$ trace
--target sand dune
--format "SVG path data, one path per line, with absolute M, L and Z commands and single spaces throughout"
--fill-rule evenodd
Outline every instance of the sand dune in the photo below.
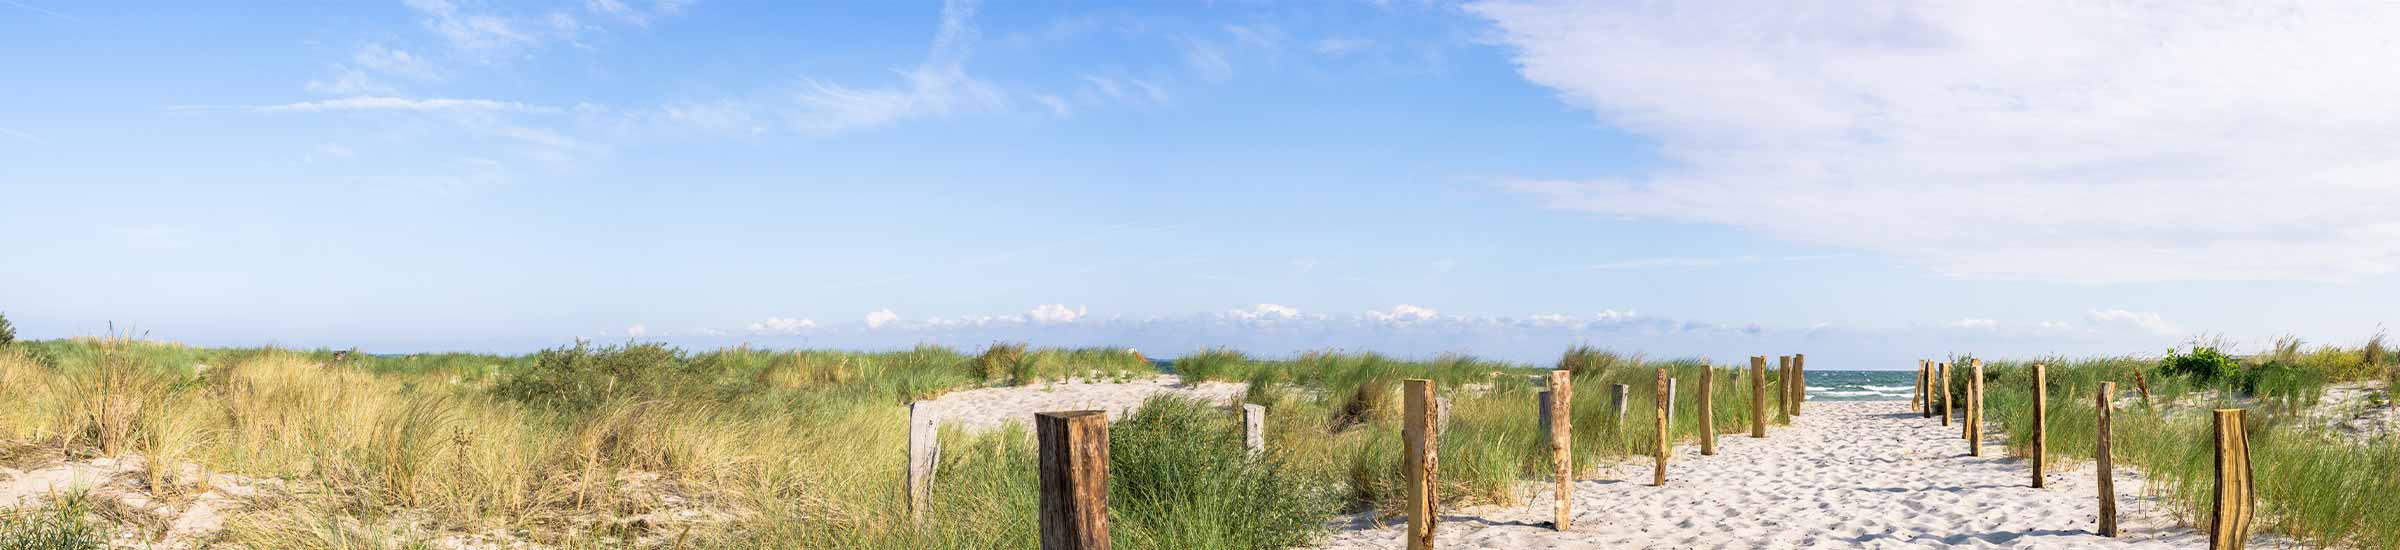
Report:
M 1814 405 L 1791 427 L 1773 431 L 1766 440 L 1733 435 L 1723 437 L 1716 456 L 1703 457 L 1689 444 L 1678 449 L 1667 487 L 1651 486 L 1648 459 L 1605 469 L 1576 485 L 1573 530 L 1558 533 L 1549 527 L 1551 499 L 1545 487 L 1522 506 L 1448 510 L 1437 532 L 1438 547 L 1450 548 L 2205 548 L 2206 535 L 2174 524 L 2151 500 L 2141 498 L 2143 477 L 2128 467 L 2116 471 L 2122 536 L 2112 539 L 2091 534 L 2097 520 L 2096 482 L 2088 465 L 2052 472 L 2046 489 L 2029 488 L 2030 468 L 1988 437 L 1984 457 L 1970 457 L 1957 430 L 1908 412 L 1906 402 L 1828 403 Z M 1360 519 L 1335 534 L 1323 549 L 1401 548 L 1399 527 L 1373 528 Z M 2274 548 L 2280 541 L 2260 536 L 2252 547 Z

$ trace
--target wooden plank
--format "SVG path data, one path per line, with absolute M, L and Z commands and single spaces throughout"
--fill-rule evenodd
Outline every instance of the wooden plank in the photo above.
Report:
M 1615 384 L 1611 387 L 1613 391 L 1612 406 L 1614 413 L 1614 422 L 1621 431 L 1628 413 L 1630 389 L 1629 385 L 1623 384 Z
M 1806 401 L 1807 375 L 1805 368 L 1805 354 L 1796 354 L 1792 356 L 1792 369 L 1794 380 L 1791 401 L 1791 416 L 1801 416 Z
M 2099 516 L 2097 534 L 2106 537 L 2114 537 L 2118 535 L 2116 499 L 2113 483 L 2113 468 L 2111 418 L 2112 401 L 2117 385 L 2113 382 L 2101 382 L 2095 402 L 2096 428 L 2095 452 L 2097 489 L 2099 501 Z
M 1549 375 L 1550 390 L 1543 393 L 1546 400 L 1544 409 L 1551 420 L 1547 425 L 1555 487 L 1554 510 L 1554 528 L 1559 531 L 1569 530 L 1571 524 L 1574 471 L 1571 450 L 1572 442 L 1571 417 L 1572 390 L 1571 373 L 1567 370 L 1552 370 Z
M 1666 387 L 1667 391 L 1667 401 L 1665 404 L 1667 415 L 1667 419 L 1671 425 L 1677 413 L 1677 402 L 1680 396 L 1679 389 L 1679 379 L 1670 377 L 1667 381 Z
M 1245 448 L 1248 455 L 1254 457 L 1262 455 L 1265 449 L 1264 439 L 1266 410 L 1263 405 L 1253 404 L 1244 404 L 1240 406 L 1242 434 Z
M 1670 378 L 1666 368 L 1660 366 L 1656 371 L 1656 393 L 1654 418 L 1656 427 L 1654 452 L 1655 460 L 1655 485 L 1662 486 L 1666 483 L 1668 463 L 1670 452 L 1670 427 L 1668 419 L 1670 411 L 1667 404 L 1671 401 Z
M 1435 383 L 1426 379 L 1404 380 L 1404 405 L 1403 418 L 1405 448 L 1403 465 L 1408 505 L 1407 547 L 1411 550 L 1427 550 L 1431 548 L 1438 518 L 1436 514 L 1438 461 L 1436 453 Z
M 931 491 L 939 459 L 938 425 L 930 407 L 925 401 L 911 402 L 908 431 L 908 467 L 905 480 L 905 489 L 911 521 L 921 522 L 930 506 Z
M 1039 505 L 1041 546 L 1042 550 L 1108 550 L 1111 546 L 1108 518 L 1109 497 L 1108 486 L 1108 419 L 1105 410 L 1043 412 L 1036 415 L 1040 493 Z
M 2032 370 L 2033 408 L 2032 413 L 2034 432 L 2031 447 L 2032 475 L 2031 487 L 2039 489 L 2045 487 L 2047 437 L 2046 436 L 2046 423 L 2047 417 L 2046 406 L 2047 390 L 2045 382 L 2046 378 L 2046 368 L 2045 364 L 2035 363 Z
M 1752 356 L 1751 361 L 1750 373 L 1751 383 L 1750 401 L 1751 423 L 1751 436 L 1755 438 L 1766 438 L 1765 423 L 1766 388 L 1764 379 L 1765 373 L 1765 356 Z
M 2240 550 L 2245 548 L 2250 529 L 2254 505 L 2252 475 L 2246 431 L 2244 409 L 2219 409 L 2214 411 L 2216 471 L 2215 495 L 2211 517 L 2210 546 L 2211 550 Z
M 1716 432 L 1713 413 L 1713 380 L 1717 371 L 1703 359 L 1703 375 L 1700 379 L 1698 399 L 1698 419 L 1700 427 L 1701 451 L 1702 456 L 1711 456 L 1715 454 Z
M 1791 401 L 1791 393 L 1793 378 L 1791 363 L 1791 356 L 1778 356 L 1778 396 L 1776 418 L 1777 424 L 1789 424 L 1792 406 Z
M 1953 401 L 1950 383 L 1950 364 L 1945 362 L 1939 364 L 1938 384 L 1941 392 L 1941 410 L 1942 426 L 1950 426 Z

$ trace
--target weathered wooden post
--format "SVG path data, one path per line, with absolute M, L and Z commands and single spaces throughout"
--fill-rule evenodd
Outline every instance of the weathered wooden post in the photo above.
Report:
M 1703 359 L 1703 375 L 1700 379 L 1698 407 L 1701 441 L 1701 455 L 1712 457 L 1715 453 L 1716 433 L 1713 414 L 1713 381 L 1716 370 Z
M 1658 367 L 1656 373 L 1656 408 L 1655 415 L 1657 431 L 1655 435 L 1655 485 L 1662 486 L 1666 483 L 1668 462 L 1670 453 L 1670 426 L 1668 420 L 1670 412 L 1668 404 L 1672 399 L 1670 379 L 1666 367 Z
M 1751 424 L 1751 436 L 1755 438 L 1766 438 L 1765 423 L 1765 356 L 1752 356 L 1750 370 L 1751 385 L 1750 400 Z
M 1953 401 L 1950 383 L 1950 363 L 1944 362 L 1938 365 L 1939 374 L 1938 379 L 1941 391 L 1941 410 L 1942 426 L 1950 426 Z
M 2111 448 L 2111 409 L 2116 386 L 2115 382 L 2101 382 L 2095 403 L 2096 425 L 2095 457 L 2099 507 L 2098 535 L 2106 537 L 2115 537 L 2118 533 L 2116 506 L 2116 496 L 2113 486 L 2113 460 Z
M 1571 372 L 1567 370 L 1554 370 L 1549 373 L 1549 391 L 1543 392 L 1547 433 L 1550 441 L 1551 459 L 1555 483 L 1554 526 L 1559 532 L 1570 529 L 1572 488 L 1574 476 L 1571 452 L 1572 441 L 1571 418 Z
M 2046 438 L 2046 368 L 2044 364 L 2036 363 L 2032 369 L 2033 401 L 2033 418 L 2034 434 L 2031 447 L 2032 463 L 2032 488 L 2045 488 L 2047 436 Z
M 2144 407 L 2152 407 L 2151 394 L 2146 383 L 2146 379 L 2139 367 L 2134 367 L 2133 372 L 2138 392 Z
M 2253 513 L 2252 470 L 2249 458 L 2244 409 L 2216 409 L 2214 418 L 2215 430 L 2216 482 L 2210 534 L 2210 549 L 2215 550 L 2240 550 L 2245 548 Z
M 1793 354 L 1792 369 L 1795 381 L 1792 388 L 1791 405 L 1791 416 L 1800 416 L 1804 408 L 1807 386 L 1805 364 L 1805 354 Z
M 1778 396 L 1776 421 L 1780 424 L 1789 424 L 1791 408 L 1791 392 L 1793 381 L 1793 375 L 1791 365 L 1791 356 L 1778 356 Z
M 1613 391 L 1612 406 L 1614 413 L 1614 421 L 1621 431 L 1628 412 L 1630 389 L 1629 385 L 1623 384 L 1615 384 L 1611 387 Z
M 1039 503 L 1041 548 L 1045 550 L 1108 550 L 1111 546 L 1108 518 L 1109 497 L 1108 484 L 1109 449 L 1107 413 L 1099 410 L 1040 413 L 1036 415 L 1040 493 Z
M 931 409 L 926 402 L 918 401 L 910 404 L 908 443 L 908 468 L 906 474 L 906 495 L 912 521 L 921 522 L 930 505 L 931 489 L 939 458 L 938 425 Z
M 1667 419 L 1672 422 L 1676 414 L 1676 405 L 1680 395 L 1679 390 L 1679 379 L 1670 377 L 1666 382 L 1667 398 L 1666 406 L 1667 414 Z
M 1244 404 L 1240 406 L 1242 434 L 1245 448 L 1249 456 L 1255 457 L 1263 454 L 1265 448 L 1264 439 L 1265 429 L 1264 425 L 1266 410 L 1263 405 L 1253 404 Z
M 1981 359 L 1971 360 L 1970 374 L 1971 378 L 1968 385 L 1968 403 L 1966 427 L 1967 437 L 1970 449 L 1970 456 L 1982 456 L 1982 418 L 1983 405 L 1982 401 L 1983 389 L 1983 368 Z
M 1910 403 L 1910 412 L 1919 412 L 1924 410 L 1923 398 L 1926 386 L 1926 361 L 1921 359 L 1916 375 L 1914 387 Z
M 1403 465 L 1409 503 L 1408 511 L 1407 548 L 1411 550 L 1431 550 L 1437 520 L 1436 509 L 1438 463 L 1434 407 L 1434 381 L 1426 379 L 1409 379 L 1404 381 L 1404 438 L 1406 442 Z

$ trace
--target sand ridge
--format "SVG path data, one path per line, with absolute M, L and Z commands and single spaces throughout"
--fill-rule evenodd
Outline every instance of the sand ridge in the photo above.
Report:
M 1695 445 L 1677 447 L 1666 487 L 1650 486 L 1651 463 L 1645 458 L 1600 469 L 1595 477 L 1576 482 L 1573 529 L 1561 533 L 1549 529 L 1550 494 L 1545 486 L 1521 506 L 1446 510 L 1437 532 L 1437 547 L 1450 548 L 2188 548 L 2207 546 L 2205 533 L 2174 525 L 2153 499 L 2141 498 L 2143 475 L 2121 464 L 2115 474 L 2122 534 L 2114 539 L 2092 535 L 2097 519 L 2096 481 L 2088 465 L 2053 469 L 2045 489 L 2030 488 L 2030 466 L 2007 455 L 1999 440 L 1988 433 L 1983 457 L 1970 457 L 1957 429 L 1909 411 L 1905 402 L 1816 402 L 1789 427 L 1773 430 L 1765 440 L 1734 433 L 1721 437 L 1717 456 L 1700 456 Z M 1356 518 L 1337 531 L 1321 548 L 1340 550 L 1403 547 L 1398 525 L 1377 529 Z M 2251 542 L 2260 549 L 2287 546 L 2262 535 Z

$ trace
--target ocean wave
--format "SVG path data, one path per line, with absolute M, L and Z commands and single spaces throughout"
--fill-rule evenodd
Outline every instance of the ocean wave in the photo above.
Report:
M 1852 397 L 1878 395 L 1889 395 L 1881 392 L 1873 391 L 1828 391 L 1820 393 L 1827 396 L 1846 397 Z
M 1827 391 L 1831 389 L 1826 387 L 1812 386 L 1806 386 L 1806 391 Z
M 1904 391 L 1913 392 L 1916 388 L 1912 386 L 1879 386 L 1867 385 L 1861 387 L 1865 389 L 1888 392 L 1899 392 Z

